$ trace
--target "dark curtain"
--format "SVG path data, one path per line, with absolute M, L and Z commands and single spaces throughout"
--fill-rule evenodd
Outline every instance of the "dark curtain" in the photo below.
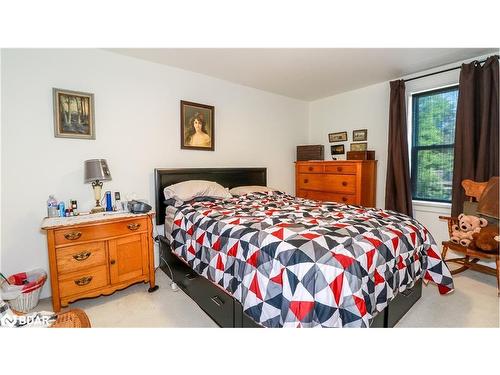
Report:
M 487 59 L 483 66 L 476 61 L 469 64 L 463 64 L 461 68 L 456 122 L 452 195 L 452 216 L 457 216 L 462 212 L 465 195 L 461 183 L 465 178 L 480 182 L 488 181 L 491 177 L 499 175 L 499 65 L 498 56 L 492 56 Z
M 412 206 L 411 183 L 410 179 L 407 128 L 405 99 L 405 84 L 403 80 L 390 81 L 390 98 L 389 121 L 388 154 L 388 158 L 386 184 L 385 205 L 386 209 L 396 211 L 413 217 Z

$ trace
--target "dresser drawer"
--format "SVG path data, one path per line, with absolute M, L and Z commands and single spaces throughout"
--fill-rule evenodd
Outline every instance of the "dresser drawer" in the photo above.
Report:
M 357 166 L 353 164 L 336 164 L 332 165 L 325 165 L 325 173 L 344 174 L 356 174 L 357 168 Z
M 73 272 L 92 267 L 106 264 L 106 259 L 105 242 L 93 242 L 91 243 L 81 244 L 59 248 L 56 252 L 58 274 L 63 274 Z
M 314 200 L 335 202 L 349 204 L 358 204 L 356 199 L 356 195 L 352 194 L 343 194 L 324 192 L 320 191 L 308 190 L 300 190 L 297 192 L 297 196 L 300 197 Z
M 298 179 L 298 188 L 300 189 L 320 191 L 341 193 L 356 194 L 356 175 L 328 174 L 320 174 L 316 175 L 312 174 L 301 174 Z
M 301 173 L 323 173 L 324 171 L 324 166 L 321 164 L 307 164 L 305 165 L 299 165 L 298 168 L 298 172 Z
M 96 267 L 65 275 L 59 278 L 59 282 L 60 296 L 63 297 L 79 294 L 106 286 L 108 283 L 107 265 L 103 265 Z
M 90 241 L 140 232 L 147 230 L 148 219 L 144 217 L 132 218 L 129 220 L 105 224 L 101 223 L 94 225 L 57 229 L 54 234 L 56 246 L 81 242 L 86 241 Z

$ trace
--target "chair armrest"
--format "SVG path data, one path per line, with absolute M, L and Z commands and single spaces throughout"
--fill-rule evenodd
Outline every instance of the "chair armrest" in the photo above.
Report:
M 439 219 L 443 220 L 447 220 L 449 236 L 451 237 L 452 235 L 453 230 L 452 229 L 453 225 L 458 224 L 459 221 L 458 218 L 454 217 L 446 216 L 439 216 Z
M 458 218 L 457 217 L 445 216 L 439 216 L 439 219 L 455 222 L 458 222 Z

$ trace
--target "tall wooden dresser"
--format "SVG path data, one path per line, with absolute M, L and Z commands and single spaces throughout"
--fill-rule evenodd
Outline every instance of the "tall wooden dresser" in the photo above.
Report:
M 332 201 L 369 207 L 375 207 L 376 203 L 376 172 L 377 160 L 339 160 L 337 161 L 296 161 L 296 196 L 299 197 L 323 201 Z
M 116 291 L 138 282 L 149 282 L 151 291 L 156 291 L 153 252 L 152 223 L 153 213 L 145 214 L 134 214 L 128 213 L 108 215 L 104 213 L 65 218 L 45 218 L 41 228 L 47 231 L 48 249 L 52 293 L 53 309 L 56 312 L 70 303 L 79 299 L 111 294 Z

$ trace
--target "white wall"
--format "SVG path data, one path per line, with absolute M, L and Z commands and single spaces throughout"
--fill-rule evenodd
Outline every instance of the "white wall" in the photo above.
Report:
M 349 146 L 352 141 L 352 131 L 356 129 L 368 129 L 368 150 L 375 150 L 375 156 L 378 161 L 377 166 L 377 182 L 376 203 L 377 207 L 384 207 L 387 150 L 389 91 L 387 87 L 388 83 L 385 82 L 311 102 L 309 116 L 309 144 L 323 144 L 325 148 L 325 160 L 332 160 L 330 152 L 330 145 L 344 144 L 345 150 L 349 151 Z M 328 133 L 348 131 L 348 142 L 328 143 Z M 345 155 L 337 155 L 338 159 L 345 159 Z
M 377 207 L 385 208 L 385 184 L 387 164 L 387 151 L 389 97 L 390 93 L 389 82 L 381 83 L 318 100 L 310 103 L 309 124 L 309 144 L 325 144 L 325 159 L 331 160 L 330 147 L 328 140 L 328 133 L 344 131 L 348 131 L 348 141 L 344 142 L 346 151 L 349 150 L 349 145 L 352 141 L 352 130 L 368 128 L 368 149 L 375 150 L 375 155 L 378 160 L 377 187 Z M 447 223 L 438 219 L 438 215 L 450 215 L 450 205 L 414 202 L 414 217 L 426 226 L 433 235 L 437 243 L 440 243 L 448 238 Z M 452 71 L 412 81 L 406 83 L 406 91 L 407 97 L 413 93 L 458 83 L 460 70 Z M 418 73 L 402 78 L 408 78 L 450 68 L 476 59 L 481 60 L 488 56 L 480 56 L 469 60 L 457 62 Z M 411 134 L 411 124 L 410 125 L 409 134 Z
M 294 174 L 295 146 L 307 142 L 308 103 L 234 84 L 202 75 L 119 55 L 107 51 L 88 49 L 32 49 L 28 50 L 2 50 L 1 83 L 2 105 L 2 235 L 1 250 L 2 272 L 9 274 L 37 267 L 48 269 L 46 238 L 39 225 L 46 214 L 45 204 L 49 194 L 54 193 L 59 200 L 77 199 L 82 210 L 88 209 L 93 205 L 91 187 L 83 182 L 83 161 L 92 158 L 107 158 L 113 180 L 104 184 L 104 190 L 120 191 L 125 196 L 131 192 L 154 203 L 153 169 L 157 167 L 202 167 L 263 166 L 268 168 L 268 185 L 290 192 L 294 192 Z M 95 109 L 96 140 L 82 140 L 55 138 L 53 134 L 53 114 L 52 87 L 95 93 Z M 215 152 L 180 150 L 180 99 L 215 105 Z M 50 285 L 45 285 L 42 297 L 50 295 Z

